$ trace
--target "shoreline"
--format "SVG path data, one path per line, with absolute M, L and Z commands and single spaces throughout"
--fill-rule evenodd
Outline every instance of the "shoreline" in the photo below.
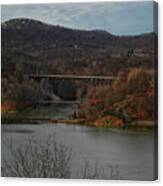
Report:
M 113 125 L 109 126 L 103 123 L 102 122 L 100 126 L 96 126 L 95 121 L 91 121 L 84 119 L 68 119 L 64 120 L 64 119 L 62 120 L 51 120 L 47 123 L 52 124 L 59 124 L 63 123 L 69 125 L 67 124 L 76 125 L 86 126 L 98 128 L 103 128 L 120 129 L 124 130 L 139 131 L 149 131 L 153 130 L 156 126 L 154 121 L 144 121 L 146 120 L 142 121 L 140 120 L 132 122 L 130 125 L 122 126 L 115 126 Z
M 48 122 L 47 123 L 52 125 L 55 124 L 59 124 L 63 123 L 69 125 L 76 125 L 93 127 L 100 128 L 109 128 L 127 130 L 136 131 L 140 132 L 141 131 L 150 131 L 157 127 L 156 123 L 154 121 L 138 120 L 131 123 L 127 125 L 114 126 L 114 124 L 110 125 L 101 122 L 99 126 L 96 125 L 96 120 L 92 120 L 82 119 L 56 119 L 46 118 L 26 117 L 28 118 L 22 117 L 24 118 L 18 117 L 6 117 L 8 118 L 2 117 L 1 120 L 1 124 L 3 125 L 14 124 L 12 125 L 17 124 L 33 124 L 38 125 L 44 122 Z

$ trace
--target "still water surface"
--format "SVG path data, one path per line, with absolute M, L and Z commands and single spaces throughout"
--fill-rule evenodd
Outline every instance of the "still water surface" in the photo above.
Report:
M 74 155 L 73 158 L 73 165 L 74 173 L 77 167 L 82 166 L 82 162 L 86 159 L 90 161 L 96 161 L 99 165 L 104 166 L 107 164 L 114 166 L 118 166 L 122 179 L 130 179 L 149 180 L 153 179 L 153 175 L 154 150 L 153 148 L 154 144 L 154 137 L 153 133 L 137 133 L 129 132 L 118 130 L 114 130 L 101 128 L 97 128 L 82 126 L 78 126 L 62 124 L 54 125 L 47 124 L 35 125 L 31 125 L 28 124 L 24 125 L 2 125 L 2 140 L 6 141 L 12 139 L 14 146 L 25 144 L 27 138 L 32 137 L 43 140 L 47 139 L 49 135 L 56 133 L 56 139 L 61 143 L 72 150 Z M 10 158 L 9 153 L 6 147 L 2 143 L 2 163 L 5 158 Z

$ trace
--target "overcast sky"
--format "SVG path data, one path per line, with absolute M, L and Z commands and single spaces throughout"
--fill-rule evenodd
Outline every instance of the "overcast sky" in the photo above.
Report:
M 31 18 L 52 24 L 56 25 L 60 25 L 72 28 L 83 29 L 101 29 L 117 35 L 133 35 L 153 31 L 153 4 L 152 0 L 147 2 L 118 2 L 88 3 L 84 3 L 50 4 L 33 4 L 29 5 L 25 4 L 21 5 L 3 5 L 1 9 L 1 21 L 3 22 L 10 19 L 15 18 Z

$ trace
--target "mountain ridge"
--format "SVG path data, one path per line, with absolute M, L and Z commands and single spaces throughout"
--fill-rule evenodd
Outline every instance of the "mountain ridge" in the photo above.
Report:
M 14 19 L 10 19 L 2 22 L 1 24 L 2 28 L 4 28 L 8 26 L 12 26 L 13 23 L 17 24 L 21 24 L 20 23 L 24 25 L 27 24 L 28 27 L 29 25 L 29 23 L 33 23 L 33 24 L 45 26 L 50 27 L 54 27 L 69 30 L 77 31 L 92 32 L 99 32 L 107 34 L 118 37 L 137 37 L 142 35 L 146 35 L 155 34 L 154 32 L 143 32 L 139 34 L 129 35 L 119 35 L 113 34 L 105 30 L 101 29 L 78 29 L 67 27 L 61 25 L 57 25 L 44 22 L 39 20 L 27 18 L 12 18 Z

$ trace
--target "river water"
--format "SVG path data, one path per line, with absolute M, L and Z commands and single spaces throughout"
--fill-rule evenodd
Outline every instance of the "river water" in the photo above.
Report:
M 108 164 L 114 167 L 118 167 L 121 177 L 121 179 L 148 180 L 152 180 L 154 177 L 154 135 L 152 132 L 148 133 L 138 133 L 130 132 L 119 130 L 114 130 L 102 128 L 96 128 L 84 126 L 69 125 L 63 124 L 50 124 L 32 125 L 26 124 L 12 125 L 2 125 L 2 141 L 4 141 L 12 139 L 14 146 L 22 145 L 26 142 L 27 138 L 32 137 L 43 140 L 48 138 L 48 136 L 55 133 L 57 141 L 63 144 L 68 148 L 72 149 L 73 155 L 73 165 L 74 172 L 78 167 L 82 167 L 83 160 L 88 160 L 91 162 L 97 162 L 101 166 L 106 167 L 104 166 Z M 2 166 L 4 159 L 10 159 L 9 153 L 5 145 L 2 142 Z

